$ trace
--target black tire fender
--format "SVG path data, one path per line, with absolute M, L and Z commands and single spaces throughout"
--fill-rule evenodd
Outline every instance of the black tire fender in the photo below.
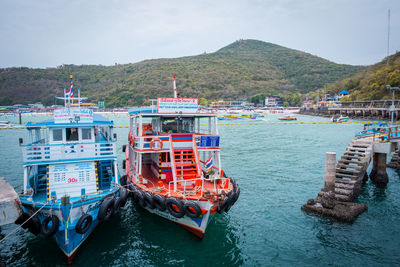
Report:
M 122 206 L 122 199 L 118 196 L 117 195 L 114 199 L 114 214 L 118 213 L 120 209 Z
M 200 206 L 194 201 L 189 200 L 184 203 L 184 208 L 186 215 L 192 218 L 198 218 L 202 213 Z
M 124 207 L 127 201 L 128 195 L 128 193 L 126 189 L 122 187 L 119 190 L 119 197 L 121 200 L 121 207 Z
M 93 219 L 91 215 L 89 214 L 83 214 L 78 221 L 75 227 L 75 231 L 79 234 L 85 234 L 89 229 L 92 223 Z
M 185 214 L 185 212 L 183 202 L 176 198 L 167 198 L 166 203 L 167 208 L 170 214 L 175 217 L 178 218 L 182 218 Z M 175 210 L 174 206 L 178 209 L 179 210 Z
M 50 214 L 44 219 L 41 225 L 41 231 L 43 235 L 48 236 L 52 236 L 58 231 L 60 222 L 57 216 L 53 214 Z M 49 225 L 50 221 L 52 224 L 50 228 L 49 229 Z
M 98 215 L 98 219 L 100 220 L 104 220 L 106 221 L 110 219 L 114 212 L 114 198 L 110 197 L 108 197 L 104 199 L 99 209 Z
M 160 194 L 157 194 L 153 196 L 153 202 L 156 208 L 161 211 L 165 211 L 167 209 L 166 204 L 166 198 Z
M 127 176 L 125 175 L 122 176 L 121 175 L 119 181 L 120 179 L 120 185 L 122 186 L 126 186 L 127 184 Z
M 232 200 L 233 199 L 229 197 L 225 197 L 225 198 L 219 205 L 217 209 L 218 214 L 219 213 L 223 213 L 221 212 L 225 211 L 225 209 L 231 205 Z
M 122 148 L 122 152 L 125 152 L 126 150 L 126 145 L 123 145 Z
M 142 190 L 137 190 L 135 191 L 134 192 L 134 198 L 137 203 L 142 207 L 145 207 L 146 206 L 146 202 L 144 200 L 144 194 Z
M 122 166 L 124 170 L 126 169 L 126 165 L 124 164 L 126 164 L 126 160 L 123 160 L 122 162 Z
M 149 208 L 154 209 L 155 209 L 155 207 L 153 199 L 153 194 L 147 191 L 144 191 L 144 201 Z

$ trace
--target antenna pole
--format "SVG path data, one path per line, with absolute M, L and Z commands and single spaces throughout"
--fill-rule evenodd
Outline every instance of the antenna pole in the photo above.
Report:
M 389 63 L 389 49 L 390 33 L 390 9 L 388 9 L 388 31 L 387 46 L 387 66 Z

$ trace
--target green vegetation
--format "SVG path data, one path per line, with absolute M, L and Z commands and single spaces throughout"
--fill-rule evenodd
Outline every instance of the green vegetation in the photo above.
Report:
M 63 68 L 41 69 L 19 68 L 12 68 L 0 69 L 0 105 L 24 104 L 41 102 L 47 105 L 54 103 L 54 96 L 62 96 L 64 87 L 68 87 L 70 74 L 74 74 L 74 88 L 81 87 L 81 95 L 89 97 L 89 101 L 94 102 L 104 100 L 107 107 L 142 105 L 149 98 L 155 98 L 161 96 L 172 96 L 172 76 L 177 76 L 177 83 L 178 91 L 182 97 L 192 97 L 205 98 L 200 101 L 202 104 L 221 99 L 235 99 L 242 100 L 254 98 L 255 101 L 260 101 L 262 95 L 281 95 L 289 105 L 299 104 L 299 94 L 315 90 L 333 82 L 346 78 L 363 69 L 363 67 L 337 64 L 312 55 L 273 44 L 254 40 L 239 40 L 213 53 L 180 58 L 147 60 L 138 63 L 112 66 L 105 66 L 85 65 L 79 66 L 67 65 Z
M 352 96 L 347 100 L 367 100 L 388 99 L 392 99 L 392 92 L 386 89 L 386 85 L 390 85 L 394 87 L 400 87 L 400 52 L 397 53 L 389 57 L 389 65 L 386 59 L 374 65 L 368 67 L 353 76 L 329 85 L 327 89 L 334 92 L 338 92 L 344 89 L 348 90 Z M 399 94 L 395 97 L 399 98 Z

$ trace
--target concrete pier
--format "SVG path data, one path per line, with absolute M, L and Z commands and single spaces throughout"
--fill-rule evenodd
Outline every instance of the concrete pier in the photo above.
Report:
M 20 216 L 22 212 L 21 207 L 21 203 L 17 193 L 16 193 L 14 189 L 10 184 L 6 182 L 4 178 L 0 178 L 0 226 L 8 224 L 14 223 L 16 219 Z
M 334 192 L 335 190 L 335 185 L 336 179 L 335 174 L 336 174 L 335 170 L 336 160 L 336 153 L 334 152 L 327 152 L 326 155 L 325 174 L 325 181 L 324 190 L 328 192 Z
M 375 183 L 377 187 L 384 187 L 387 185 L 388 181 L 388 176 L 386 170 L 386 166 L 387 154 L 385 153 L 375 153 L 373 159 L 373 168 L 371 172 L 370 177 L 371 181 Z

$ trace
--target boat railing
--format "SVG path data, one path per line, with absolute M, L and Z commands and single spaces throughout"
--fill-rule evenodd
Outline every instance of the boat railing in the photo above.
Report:
M 200 195 L 203 197 L 205 190 L 205 182 L 213 183 L 213 189 L 207 188 L 207 191 L 213 193 L 217 195 L 221 193 L 223 190 L 227 190 L 230 185 L 230 178 L 222 177 L 214 177 L 210 179 L 207 179 L 203 177 L 199 177 L 201 178 L 185 179 L 179 180 L 175 182 L 170 182 L 168 188 L 169 194 L 177 194 L 175 193 L 181 194 L 184 198 L 193 194 L 197 195 L 200 189 Z M 171 190 L 171 185 L 176 185 L 177 189 Z M 222 188 L 218 188 L 219 184 Z
M 140 150 L 147 150 L 151 151 L 152 149 L 150 144 L 152 140 L 157 138 L 161 140 L 162 144 L 162 150 L 169 150 L 171 145 L 171 140 L 170 135 L 150 135 L 146 136 L 136 136 L 134 139 L 134 148 Z M 207 149 L 212 148 L 219 148 L 220 139 L 219 135 L 205 134 L 193 134 L 193 138 L 196 142 L 196 146 L 200 149 L 207 148 Z M 189 147 L 194 145 L 189 144 L 185 144 Z
M 57 144 L 32 144 L 26 145 L 22 148 L 23 154 L 23 158 L 24 164 L 33 164 L 41 162 L 48 162 L 68 160 L 82 159 L 103 158 L 116 157 L 115 141 L 109 142 L 89 143 Z

